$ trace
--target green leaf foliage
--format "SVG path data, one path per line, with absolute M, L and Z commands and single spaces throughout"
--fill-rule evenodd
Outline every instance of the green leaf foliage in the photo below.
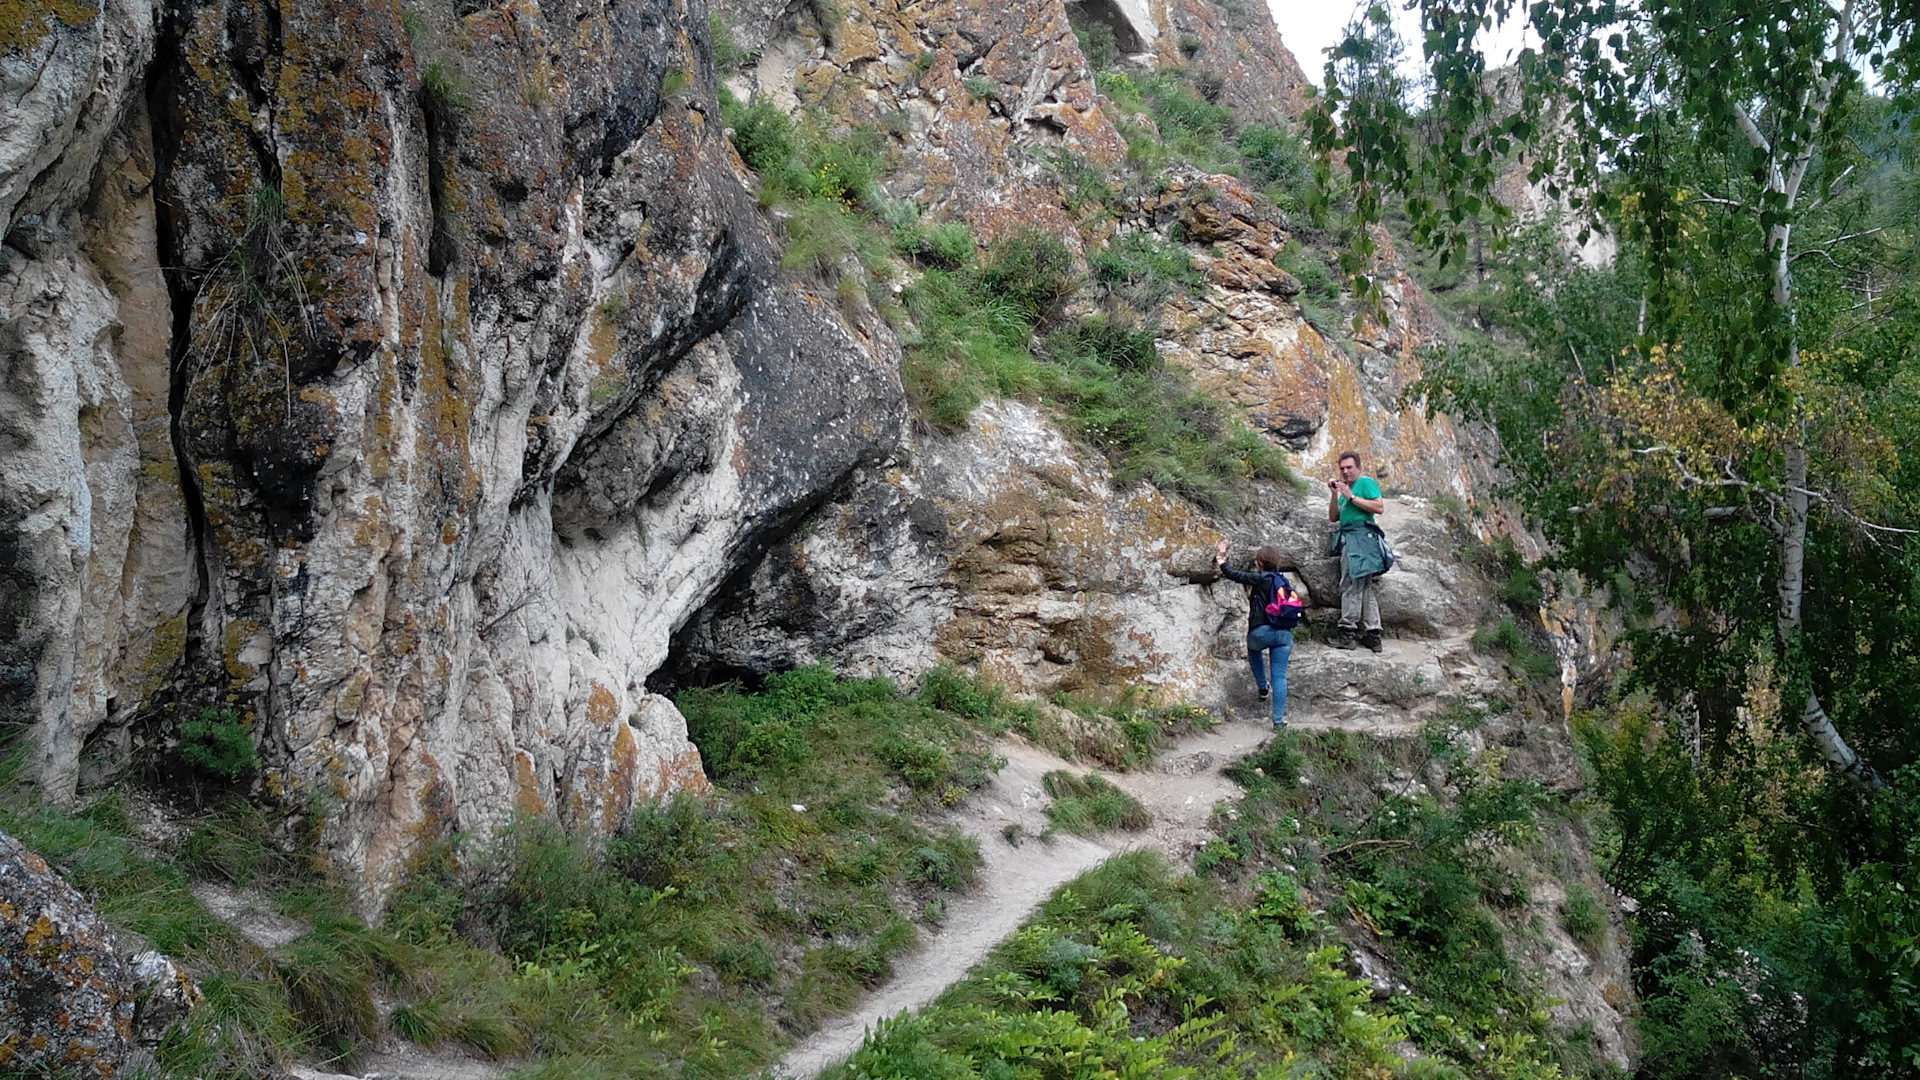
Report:
M 1457 254 L 1482 237 L 1507 244 L 1461 298 L 1487 335 L 1435 355 L 1422 388 L 1436 405 L 1499 430 L 1514 497 L 1553 547 L 1548 566 L 1605 587 L 1623 621 L 1632 663 L 1611 698 L 1592 701 L 1585 743 L 1619 836 L 1608 880 L 1638 904 L 1630 922 L 1648 1077 L 1914 1075 L 1919 1027 L 1900 959 L 1920 924 L 1883 882 L 1916 875 L 1904 774 L 1920 757 L 1920 703 L 1893 688 L 1912 685 L 1920 620 L 1911 599 L 1920 570 L 1914 460 L 1904 449 L 1920 409 L 1920 337 L 1903 299 L 1915 293 L 1913 205 L 1910 126 L 1896 112 L 1911 95 L 1914 12 L 1900 7 L 1772 0 L 1732 7 L 1682 0 L 1599 6 L 1572 1 L 1522 5 L 1422 3 L 1422 52 L 1433 91 L 1417 107 L 1387 60 L 1394 46 L 1382 11 L 1338 49 L 1311 129 L 1323 177 L 1340 154 L 1360 221 L 1403 215 L 1412 238 Z M 1504 230 L 1495 187 L 1522 174 L 1562 202 L 1558 221 Z M 1488 22 L 1525 20 L 1532 36 L 1510 71 L 1496 77 L 1469 43 Z M 1558 228 L 1606 232 L 1619 254 L 1593 269 L 1567 256 Z M 1345 269 L 1366 276 L 1373 253 L 1361 250 Z M 1840 743 L 1866 763 L 1841 772 Z M 1503 591 L 1518 602 L 1524 582 L 1510 573 Z

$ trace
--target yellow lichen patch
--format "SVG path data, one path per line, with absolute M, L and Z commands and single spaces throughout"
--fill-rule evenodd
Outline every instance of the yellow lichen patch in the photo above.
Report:
M 433 448 L 441 454 L 442 466 L 454 474 L 443 481 L 464 509 L 478 493 L 480 479 L 469 458 L 472 392 L 467 375 L 450 362 L 444 336 L 453 331 L 441 314 L 437 294 L 429 290 L 420 351 L 422 392 L 427 397 Z M 457 326 L 465 326 L 466 286 L 464 281 L 455 283 L 453 303 Z
M 373 424 L 373 437 L 366 451 L 366 460 L 369 472 L 375 479 L 385 479 L 390 475 L 394 429 L 394 410 L 399 388 L 399 376 L 396 368 L 390 359 L 382 364 L 376 391 L 376 406 Z
M 34 950 L 54 936 L 56 931 L 50 919 L 43 913 L 31 924 L 24 936 L 24 943 L 27 949 Z
M 705 775 L 699 750 L 689 743 L 685 750 L 658 765 L 651 783 L 640 788 L 640 794 L 647 798 L 658 799 L 680 791 L 702 795 L 712 789 Z
M 0 55 L 29 51 L 53 33 L 57 24 L 76 29 L 84 27 L 92 23 L 99 13 L 97 8 L 71 0 L 0 0 Z
M 588 720 L 599 727 L 606 727 L 618 719 L 618 702 L 614 693 L 596 680 L 591 685 L 586 712 Z
M 150 646 L 138 669 L 142 675 L 150 676 L 162 674 L 184 656 L 187 636 L 187 619 L 183 614 L 165 620 L 154 627 Z
M 621 723 L 616 732 L 612 749 L 613 763 L 606 793 L 602 801 L 602 827 L 610 833 L 617 829 L 626 813 L 631 809 L 639 777 L 639 746 L 631 727 Z
M 223 664 L 230 678 L 237 684 L 247 682 L 257 669 L 240 659 L 242 653 L 260 626 L 255 620 L 242 618 L 233 620 L 227 624 L 224 637 Z
M 615 369 L 620 345 L 618 330 L 616 324 L 619 312 L 617 304 L 614 309 L 603 308 L 600 318 L 593 320 L 588 339 L 588 358 L 597 372 L 608 372 Z M 608 304 L 614 303 L 611 297 Z
M 169 488 L 177 487 L 179 483 L 179 474 L 176 462 L 169 458 L 150 458 L 142 461 L 141 470 L 144 479 L 153 484 Z
M 358 718 L 364 707 L 370 679 L 366 672 L 362 671 L 354 674 L 336 697 L 333 711 L 336 718 L 344 722 L 350 722 Z
M 1370 428 L 1366 405 L 1355 369 L 1350 361 L 1341 356 L 1329 366 L 1327 394 L 1328 399 L 1326 427 L 1330 455 L 1336 455 L 1348 449 L 1360 450 L 1370 444 Z M 1320 463 L 1331 467 L 1332 461 Z
M 183 614 L 163 620 L 153 627 L 146 652 L 141 658 L 128 685 L 130 696 L 136 700 L 144 700 L 162 685 L 185 654 L 187 637 L 187 619 Z
M 514 805 L 517 810 L 532 815 L 545 815 L 549 810 L 541 793 L 533 757 L 523 749 L 514 751 L 514 771 L 516 786 Z
M 365 549 L 376 550 L 385 547 L 389 536 L 386 519 L 387 504 L 380 495 L 371 495 L 360 505 L 364 516 L 355 533 L 354 542 L 356 546 Z
M 417 650 L 420 644 L 421 632 L 417 619 L 413 614 L 409 613 L 403 616 L 401 624 L 393 633 L 391 648 L 395 656 L 410 656 Z

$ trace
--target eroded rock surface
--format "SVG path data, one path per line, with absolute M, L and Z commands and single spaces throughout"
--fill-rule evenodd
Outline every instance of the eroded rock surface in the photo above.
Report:
M 133 973 L 114 950 L 110 931 L 83 897 L 54 873 L 44 860 L 7 835 L 0 832 L 0 1069 L 29 1075 L 43 1071 L 108 1078 L 118 1075 L 131 1048 L 136 998 Z
M 1469 439 L 1399 401 L 1437 320 L 1403 274 L 1387 281 L 1388 319 L 1346 343 L 1301 308 L 1301 283 L 1277 263 L 1296 231 L 1286 215 L 1234 178 L 1178 170 L 1097 226 L 1076 221 L 1057 168 L 1117 166 L 1128 147 L 1075 36 L 1075 20 L 1104 19 L 1143 65 L 1175 49 L 1246 123 L 1285 125 L 1302 110 L 1304 78 L 1266 19 L 1208 3 L 857 3 L 824 8 L 743 0 L 718 9 L 746 62 L 716 73 L 708 16 L 664 0 L 493 5 L 195 0 L 168 9 L 64 7 L 41 20 L 48 33 L 2 43 L 7 80 L 40 63 L 37 127 L 0 132 L 0 208 L 13 217 L 0 282 L 8 379 L 0 388 L 0 673 L 2 721 L 34 727 L 39 783 L 57 799 L 162 753 L 178 721 L 217 706 L 250 727 L 265 764 L 254 792 L 325 813 L 324 846 L 374 902 L 416 844 L 453 828 L 488 829 L 518 809 L 608 831 L 640 800 L 705 782 L 660 672 L 703 678 L 818 661 L 907 679 L 946 659 L 1033 694 L 1139 685 L 1163 697 L 1222 701 L 1239 665 L 1245 601 L 1207 559 L 1214 540 L 1279 544 L 1320 606 L 1336 598 L 1320 493 L 1255 489 L 1243 514 L 1218 518 L 1148 486 L 1127 487 L 1030 403 L 991 403 L 960 433 L 908 432 L 894 329 L 864 300 L 780 270 L 776 228 L 720 128 L 717 83 L 886 135 L 885 197 L 970 224 L 982 242 L 1037 225 L 1081 254 L 1127 229 L 1186 243 L 1207 283 L 1159 312 L 1160 352 L 1320 475 L 1341 448 L 1361 448 L 1397 499 L 1389 515 L 1406 567 L 1384 593 L 1392 631 L 1437 640 L 1458 637 L 1480 584 L 1413 495 L 1468 492 L 1482 472 Z
M 490 827 L 518 807 L 607 830 L 638 800 L 705 782 L 676 710 L 644 687 L 679 622 L 853 471 L 895 446 L 905 414 L 890 331 L 855 319 L 778 275 L 778 251 L 716 124 L 703 21 L 668 3 L 467 8 L 306 1 L 268 11 L 237 0 L 174 7 L 156 32 L 151 11 L 80 8 L 49 16 L 47 39 L 4 44 L 6 79 L 41 64 L 33 125 L 0 132 L 0 206 L 14 221 L 0 274 L 7 379 L 0 387 L 0 528 L 6 722 L 35 728 L 35 775 L 55 799 L 124 767 L 203 703 L 221 704 L 257 733 L 268 791 L 299 807 L 316 791 L 328 807 L 327 842 L 339 868 L 377 885 L 421 838 L 452 827 Z M 155 110 L 137 96 L 152 54 Z

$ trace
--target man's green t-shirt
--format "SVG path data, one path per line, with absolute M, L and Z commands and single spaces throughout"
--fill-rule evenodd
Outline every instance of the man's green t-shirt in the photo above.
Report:
M 1374 520 L 1375 515 L 1363 511 L 1353 505 L 1351 499 L 1344 495 L 1339 497 L 1339 521 L 1341 525 L 1370 522 Z M 1372 477 L 1361 476 L 1351 483 L 1350 488 L 1353 497 L 1373 500 L 1382 498 L 1381 488 Z

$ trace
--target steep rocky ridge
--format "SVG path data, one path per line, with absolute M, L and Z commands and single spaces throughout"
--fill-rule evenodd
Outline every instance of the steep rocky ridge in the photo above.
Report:
M 1322 603 L 1333 594 L 1319 494 L 1263 491 L 1244 515 L 1217 519 L 1150 487 L 1124 487 L 1031 404 L 996 402 L 950 434 L 908 425 L 893 329 L 870 310 L 778 270 L 777 236 L 719 125 L 719 79 L 837 123 L 872 124 L 891 141 L 887 196 L 971 224 L 982 240 L 1038 224 L 1082 252 L 1123 230 L 1182 238 L 1208 282 L 1161 313 L 1159 351 L 1319 471 L 1340 448 L 1359 447 L 1399 496 L 1472 493 L 1485 468 L 1475 442 L 1398 401 L 1439 322 L 1404 274 L 1388 281 L 1389 318 L 1348 338 L 1303 311 L 1275 257 L 1298 229 L 1234 178 L 1176 170 L 1109 222 L 1076 222 L 1050 162 L 1118 166 L 1128 146 L 1072 31 L 1091 17 L 1131 31 L 1134 46 L 1218 75 L 1221 99 L 1251 121 L 1282 123 L 1302 107 L 1303 78 L 1266 18 L 1197 0 L 1145 5 L 723 5 L 717 13 L 751 64 L 716 74 L 706 11 L 671 3 L 260 5 L 229 1 L 158 8 L 36 7 L 6 47 L 5 78 L 32 90 L 5 141 L 6 435 L 0 521 L 8 585 L 0 598 L 7 723 L 33 730 L 35 775 L 53 797 L 162 761 L 177 721 L 217 707 L 248 723 L 267 765 L 261 792 L 320 815 L 337 868 L 380 889 L 423 836 L 499 823 L 517 807 L 609 829 L 636 800 L 704 781 L 680 717 L 648 679 L 776 668 L 815 659 L 906 678 L 950 658 L 1031 693 L 1141 684 L 1166 696 L 1224 701 L 1237 668 L 1239 597 L 1214 580 L 1204 552 L 1218 536 L 1282 543 Z M 1398 633 L 1453 639 L 1467 631 L 1477 586 L 1409 524 L 1402 534 L 1408 569 L 1387 616 Z
M 1300 232 L 1283 212 L 1235 178 L 1174 168 L 1140 191 L 1109 221 L 1075 222 L 1054 167 L 1063 155 L 1099 166 L 1121 160 L 1120 111 L 1096 90 L 1072 21 L 1130 22 L 1138 41 L 1181 42 L 1181 61 L 1222 80 L 1221 97 L 1248 123 L 1286 124 L 1304 107 L 1303 78 L 1269 21 L 1209 3 L 1155 5 L 1149 17 L 1091 4 L 1018 10 L 1026 31 L 1009 39 L 1005 12 L 955 4 L 934 10 L 885 2 L 847 6 L 824 25 L 810 7 L 720 6 L 719 14 L 748 56 L 728 85 L 800 110 L 886 131 L 896 168 L 883 182 L 890 197 L 966 221 L 984 239 L 1039 225 L 1081 251 L 1131 231 L 1182 242 L 1207 282 L 1155 312 L 1159 353 L 1295 453 L 1301 471 L 1322 476 L 1342 449 L 1357 448 L 1397 494 L 1470 496 L 1486 482 L 1488 448 L 1400 399 L 1419 373 L 1417 349 L 1441 338 L 1440 318 L 1417 285 L 1390 260 L 1383 282 L 1387 317 L 1347 339 L 1296 302 L 1302 286 L 1275 259 Z M 1261 492 L 1250 511 L 1216 519 L 1148 487 L 1120 489 L 1098 456 L 1074 447 L 1027 405 L 987 406 L 962 433 L 916 428 L 890 464 L 861 472 L 848 497 L 827 506 L 682 631 L 670 678 L 699 680 L 720 673 L 759 673 L 817 660 L 910 680 L 936 658 L 958 659 L 1029 693 L 1144 685 L 1169 697 L 1221 701 L 1238 651 L 1234 590 L 1215 588 L 1207 549 L 1224 533 L 1243 543 L 1279 542 L 1325 603 L 1335 596 L 1337 574 L 1324 556 L 1324 493 Z M 1446 598 L 1462 575 L 1412 550 L 1411 600 L 1390 604 L 1389 626 L 1425 636 L 1462 633 L 1479 597 Z

